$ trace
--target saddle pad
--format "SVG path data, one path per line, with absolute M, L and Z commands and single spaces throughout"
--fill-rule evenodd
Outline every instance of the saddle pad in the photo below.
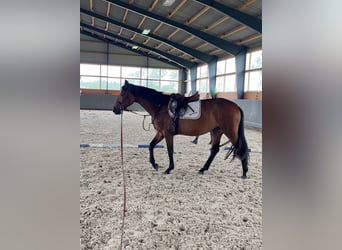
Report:
M 191 119 L 196 120 L 194 119 L 199 119 L 201 115 L 201 101 L 200 100 L 196 101 L 190 102 L 188 104 L 189 108 L 188 106 L 184 115 L 179 117 L 181 119 Z M 173 118 L 174 116 L 172 112 L 168 109 L 169 115 Z

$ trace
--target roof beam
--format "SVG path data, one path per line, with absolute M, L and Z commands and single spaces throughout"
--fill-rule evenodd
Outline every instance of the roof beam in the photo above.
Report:
M 111 5 L 108 1 L 107 7 L 106 16 L 109 17 L 110 13 L 110 9 Z M 108 31 L 109 27 L 109 23 L 107 21 L 105 31 Z
M 168 14 L 167 18 L 171 18 L 182 6 L 186 3 L 186 0 L 184 0 L 174 8 L 172 12 Z
M 167 36 L 167 39 L 171 39 L 171 37 L 175 35 L 179 30 L 180 29 L 175 29 L 172 33 Z
M 116 46 L 130 51 L 141 55 L 143 56 L 147 56 L 147 53 L 145 52 L 133 49 L 116 41 L 106 38 L 102 38 L 102 37 L 96 34 L 92 34 L 92 33 L 88 31 L 82 30 L 81 33 L 82 34 L 96 39 L 100 41 L 108 43 Z M 148 55 L 148 56 L 153 58 L 154 59 L 171 65 L 178 68 L 184 68 L 182 67 L 181 67 L 177 64 L 164 58 L 151 55 Z M 88 53 L 87 51 L 83 51 L 84 53 Z
M 93 0 L 89 0 L 89 4 L 91 12 L 92 11 L 94 11 L 93 2 Z
M 122 22 L 125 23 L 126 23 L 127 16 L 128 14 L 128 10 L 126 10 L 124 14 Z
M 141 20 L 137 28 L 140 29 L 142 25 L 146 18 L 146 16 L 144 16 Z
M 257 0 L 249 0 L 243 4 L 240 6 L 239 5 L 239 10 L 242 10 L 246 8 L 251 4 L 255 2 Z
M 106 14 L 108 18 L 110 14 L 110 9 L 111 5 L 108 1 L 107 8 Z
M 210 30 L 223 22 L 228 19 L 230 18 L 227 16 L 225 16 L 221 18 L 216 21 L 210 25 L 206 27 L 203 29 L 202 30 L 202 31 L 206 31 Z
M 191 36 L 187 38 L 187 39 L 182 42 L 182 44 L 184 44 L 188 42 L 194 38 L 196 37 L 193 35 L 191 35 Z
M 259 19 L 253 16 L 247 14 L 236 9 L 229 7 L 228 6 L 218 2 L 210 0 L 193 0 L 195 1 L 211 7 L 219 11 L 224 14 L 229 16 L 242 24 L 247 26 L 252 29 L 258 32 L 258 33 L 262 33 L 262 21 Z
M 163 24 L 162 22 L 158 24 L 158 26 L 151 32 L 154 34 L 160 29 Z
M 225 14 L 225 16 L 213 23 L 203 29 L 202 30 L 202 31 L 206 31 L 210 30 L 223 22 L 229 19 L 229 16 L 226 16 Z M 238 7 L 238 8 L 240 11 L 246 8 L 251 4 L 255 2 L 257 0 L 248 0 L 248 1 Z
M 207 11 L 209 10 L 209 6 L 207 6 L 205 7 L 192 17 L 184 23 L 187 25 L 188 25 L 195 21 L 197 19 L 201 16 Z
M 175 56 L 168 53 L 145 45 L 117 35 L 100 29 L 92 26 L 88 24 L 80 22 L 80 26 L 99 33 L 108 36 L 124 41 L 128 43 L 137 45 L 138 46 L 154 52 L 164 57 L 169 59 L 182 66 L 186 68 L 190 68 L 196 65 L 195 64 L 195 63 L 189 61 Z
M 146 45 L 151 39 L 149 36 L 148 38 L 142 43 Z
M 229 36 L 244 29 L 245 29 L 246 26 L 242 25 L 240 25 L 220 35 L 219 37 L 222 38 Z
M 128 4 L 122 1 L 106 0 L 113 4 L 129 10 L 156 20 L 177 28 L 181 29 L 191 34 L 196 36 L 205 41 L 233 55 L 237 55 L 237 54 L 245 49 L 245 47 L 233 43 L 223 39 L 218 38 L 215 36 L 211 35 L 199 30 L 186 25 L 164 17 L 158 15 L 141 8 Z
M 151 38 L 159 41 L 169 45 L 190 55 L 193 57 L 197 58 L 202 61 L 208 63 L 214 59 L 214 57 L 213 56 L 185 46 L 181 44 L 174 42 L 170 40 L 150 33 L 150 34 L 143 36 L 151 37 Z M 81 13 L 91 16 L 118 26 L 134 32 L 143 35 L 142 32 L 143 30 L 130 26 L 126 24 L 109 18 L 90 11 L 89 11 L 82 8 L 80 9 Z
M 122 31 L 123 33 L 123 28 L 121 26 L 119 33 L 118 31 L 118 35 L 121 35 Z
M 259 34 L 253 34 L 253 35 L 246 37 L 245 38 L 238 41 L 237 42 L 238 44 L 242 44 L 253 40 L 258 39 L 263 35 Z
M 158 2 L 158 0 L 154 0 L 154 1 L 150 6 L 148 10 L 151 11 L 152 11 Z

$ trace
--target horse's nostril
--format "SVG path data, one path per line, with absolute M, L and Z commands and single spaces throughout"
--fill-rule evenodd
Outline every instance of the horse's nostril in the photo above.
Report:
M 121 109 L 116 107 L 115 108 L 114 106 L 113 111 L 115 114 L 120 114 L 121 113 Z

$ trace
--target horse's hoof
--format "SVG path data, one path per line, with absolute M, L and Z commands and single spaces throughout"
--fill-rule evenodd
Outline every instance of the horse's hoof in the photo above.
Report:
M 152 164 L 152 166 L 157 172 L 159 167 L 158 165 L 159 164 Z
M 241 179 L 247 179 L 247 176 L 243 176 L 245 175 L 241 176 Z
M 170 174 L 170 169 L 169 171 L 167 170 L 163 173 L 166 174 Z
M 198 173 L 203 175 L 204 174 L 204 170 L 199 170 L 199 172 Z

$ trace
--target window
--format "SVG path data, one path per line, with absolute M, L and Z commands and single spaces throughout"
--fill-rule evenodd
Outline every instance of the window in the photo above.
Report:
M 225 73 L 234 73 L 236 72 L 235 57 L 233 58 L 227 59 L 226 62 L 226 68 Z
M 216 79 L 216 91 L 219 92 L 224 92 L 224 87 L 225 77 L 223 76 L 218 76 Z
M 197 78 L 196 85 L 197 91 L 201 92 L 199 93 L 204 93 L 209 92 L 208 79 L 208 65 L 202 65 L 204 66 L 199 66 L 197 69 Z
M 157 90 L 171 93 L 178 92 L 179 76 L 179 70 L 175 69 L 148 68 L 140 67 L 133 67 L 110 65 L 82 64 L 80 64 L 80 88 L 110 90 L 119 90 L 126 79 L 133 84 L 156 89 Z
M 262 89 L 262 71 L 260 70 L 256 71 L 247 72 L 245 76 L 245 83 L 246 81 L 245 87 L 245 91 L 261 91 Z
M 262 56 L 261 49 L 260 51 L 252 52 L 251 55 L 250 65 L 250 69 L 258 69 L 262 68 Z
M 193 91 L 191 87 L 191 75 L 190 70 L 188 70 L 187 75 L 186 91 L 188 95 L 192 95 L 190 94 L 194 92 Z
M 126 79 L 132 78 L 133 79 L 141 78 L 141 72 L 140 68 L 136 67 L 122 67 L 122 77 Z
M 263 51 L 259 50 L 247 54 L 246 61 L 245 85 L 245 91 L 261 91 L 262 89 L 262 52 Z
M 148 88 L 159 89 L 159 80 L 148 80 L 147 86 Z
M 80 79 L 80 84 L 81 88 L 94 89 L 100 89 L 100 77 L 93 77 L 81 76 Z
M 108 66 L 108 76 L 111 77 L 121 77 L 121 67 L 119 66 Z
M 222 61 L 218 61 L 217 64 L 217 75 L 220 75 L 225 73 L 225 66 L 226 60 L 220 60 Z
M 89 76 L 100 76 L 100 65 L 88 64 L 81 64 L 80 67 L 80 75 Z
M 236 91 L 236 79 L 235 81 L 236 76 L 235 57 L 231 58 L 229 58 L 224 60 L 218 61 L 217 66 L 216 90 L 218 92 L 232 92 Z
M 108 77 L 101 77 L 101 80 L 100 89 L 107 90 L 108 88 L 107 84 L 108 86 Z
M 121 86 L 121 79 L 119 78 L 108 78 L 108 90 L 120 90 Z
M 160 72 L 160 80 L 161 78 L 160 85 L 160 91 L 171 93 L 179 92 L 178 91 L 178 86 L 179 72 L 178 70 L 166 69 L 161 69 Z
M 149 68 L 148 71 L 148 78 L 151 79 L 160 79 L 160 69 L 156 68 Z
M 101 65 L 101 71 L 100 75 L 103 76 L 108 76 L 108 66 L 106 65 Z
M 225 76 L 225 80 L 224 91 L 227 92 L 235 92 L 236 90 L 236 78 L 235 74 L 233 75 L 229 75 Z
M 207 78 L 208 76 L 208 67 L 207 65 L 203 65 L 203 66 L 198 67 L 197 72 L 197 77 L 198 79 L 203 78 Z
M 136 79 L 124 78 L 126 79 L 130 82 L 129 83 L 136 85 L 141 86 L 141 80 L 140 79 Z
M 178 82 L 166 81 L 161 81 L 160 86 L 160 91 L 164 92 L 173 93 L 178 92 Z
M 197 81 L 198 85 L 197 88 L 199 92 L 204 93 L 209 92 L 208 79 L 207 77 L 206 79 L 202 79 Z

